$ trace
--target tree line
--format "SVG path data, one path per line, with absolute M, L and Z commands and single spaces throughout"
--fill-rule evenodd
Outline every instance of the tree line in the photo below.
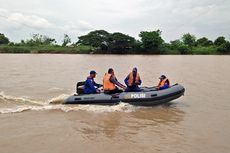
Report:
M 101 54 L 99 53 L 110 54 L 230 54 L 230 42 L 223 36 L 219 36 L 213 41 L 205 37 L 200 38 L 196 38 L 196 36 L 189 33 L 183 34 L 181 38 L 176 40 L 171 41 L 168 43 L 164 41 L 161 35 L 162 31 L 158 30 L 152 31 L 142 31 L 139 33 L 140 41 L 131 36 L 119 32 L 111 33 L 104 30 L 96 30 L 92 31 L 85 35 L 79 36 L 77 42 L 71 44 L 72 47 L 76 47 L 76 54 L 83 46 L 87 46 L 83 53 L 89 53 L 91 52 Z M 72 42 L 68 35 L 65 34 L 61 45 L 58 45 L 55 39 L 42 35 L 38 34 L 34 34 L 31 39 L 23 40 L 19 43 L 10 42 L 8 38 L 4 34 L 0 34 L 0 45 L 15 46 L 26 46 L 33 47 L 46 46 L 65 47 Z

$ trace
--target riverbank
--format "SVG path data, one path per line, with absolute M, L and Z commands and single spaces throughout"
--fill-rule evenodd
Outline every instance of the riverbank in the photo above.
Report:
M 141 54 L 147 54 L 168 55 L 229 55 L 230 51 L 227 51 L 223 52 L 219 51 L 217 47 L 213 46 L 209 47 L 203 47 L 197 46 L 199 47 L 184 48 L 180 48 L 176 50 L 171 49 L 166 47 L 160 49 L 160 51 L 155 51 L 135 50 L 126 50 L 120 51 L 122 50 L 116 51 L 107 51 L 103 50 L 90 46 L 83 45 L 73 46 L 64 46 L 66 47 L 55 45 L 51 45 L 31 46 L 22 46 L 0 45 L 0 53 L 12 53 L 12 54 L 16 53 L 31 54 L 29 53 L 38 54 L 45 54 L 43 53 L 50 54 Z
M 89 54 L 91 51 L 92 53 L 92 47 L 88 46 L 69 47 L 65 47 L 52 45 L 48 45 L 34 46 L 16 46 L 4 45 L 0 45 L 0 53 L 26 53 L 24 54 L 33 53 L 39 53 L 62 54 L 82 54 L 80 53 Z

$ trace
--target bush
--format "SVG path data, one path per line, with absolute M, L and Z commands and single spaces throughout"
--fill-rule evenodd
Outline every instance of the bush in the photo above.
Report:
M 44 53 L 59 54 L 72 54 L 77 53 L 77 52 L 76 48 L 65 47 L 57 46 L 59 47 L 55 46 L 51 46 L 47 45 L 49 46 L 44 45 L 44 46 L 33 47 L 33 50 L 35 50 L 39 53 Z
M 198 47 L 193 47 L 192 49 L 192 53 L 195 54 L 201 54 L 206 55 L 213 54 L 217 54 L 217 48 L 215 46 L 211 46 L 207 47 L 197 46 Z
M 178 47 L 178 50 L 180 54 L 191 54 L 190 48 L 186 45 L 182 45 Z
M 21 47 L 13 46 L 9 46 L 5 45 L 7 46 L 3 45 L 5 46 L 0 46 L 0 53 L 30 53 L 30 48 L 26 47 Z
M 160 47 L 160 54 L 171 54 L 169 55 L 174 54 L 180 54 L 177 49 L 173 49 L 171 46 L 171 44 L 165 43 Z

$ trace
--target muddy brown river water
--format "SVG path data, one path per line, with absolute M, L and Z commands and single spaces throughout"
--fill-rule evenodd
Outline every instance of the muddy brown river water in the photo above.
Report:
M 226 153 L 230 152 L 230 62 L 230 56 L 181 56 L 177 55 L 173 56 L 169 55 L 165 56 L 143 55 L 65 55 L 31 54 L 27 55 L 19 54 L 0 54 L 0 152 L 3 153 L 77 153 L 109 153 L 151 153 L 155 152 L 170 153 Z M 110 67 L 114 68 L 117 77 L 123 84 L 123 80 L 133 67 L 137 67 L 141 76 L 143 82 L 142 86 L 155 86 L 158 82 L 158 77 L 162 74 L 166 74 L 173 84 L 178 83 L 182 84 L 186 90 L 184 96 L 168 104 L 155 107 L 137 107 L 123 103 L 113 106 L 73 105 L 50 104 L 50 102 L 61 102 L 67 97 L 75 92 L 75 82 L 84 80 L 87 76 L 90 70 L 95 69 L 98 73 L 96 81 L 101 84 L 103 75 Z

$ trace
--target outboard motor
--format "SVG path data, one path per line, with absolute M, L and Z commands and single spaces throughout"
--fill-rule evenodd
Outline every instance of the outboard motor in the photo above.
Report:
M 84 94 L 84 86 L 85 82 L 78 82 L 76 86 L 76 93 L 80 95 L 80 94 Z

